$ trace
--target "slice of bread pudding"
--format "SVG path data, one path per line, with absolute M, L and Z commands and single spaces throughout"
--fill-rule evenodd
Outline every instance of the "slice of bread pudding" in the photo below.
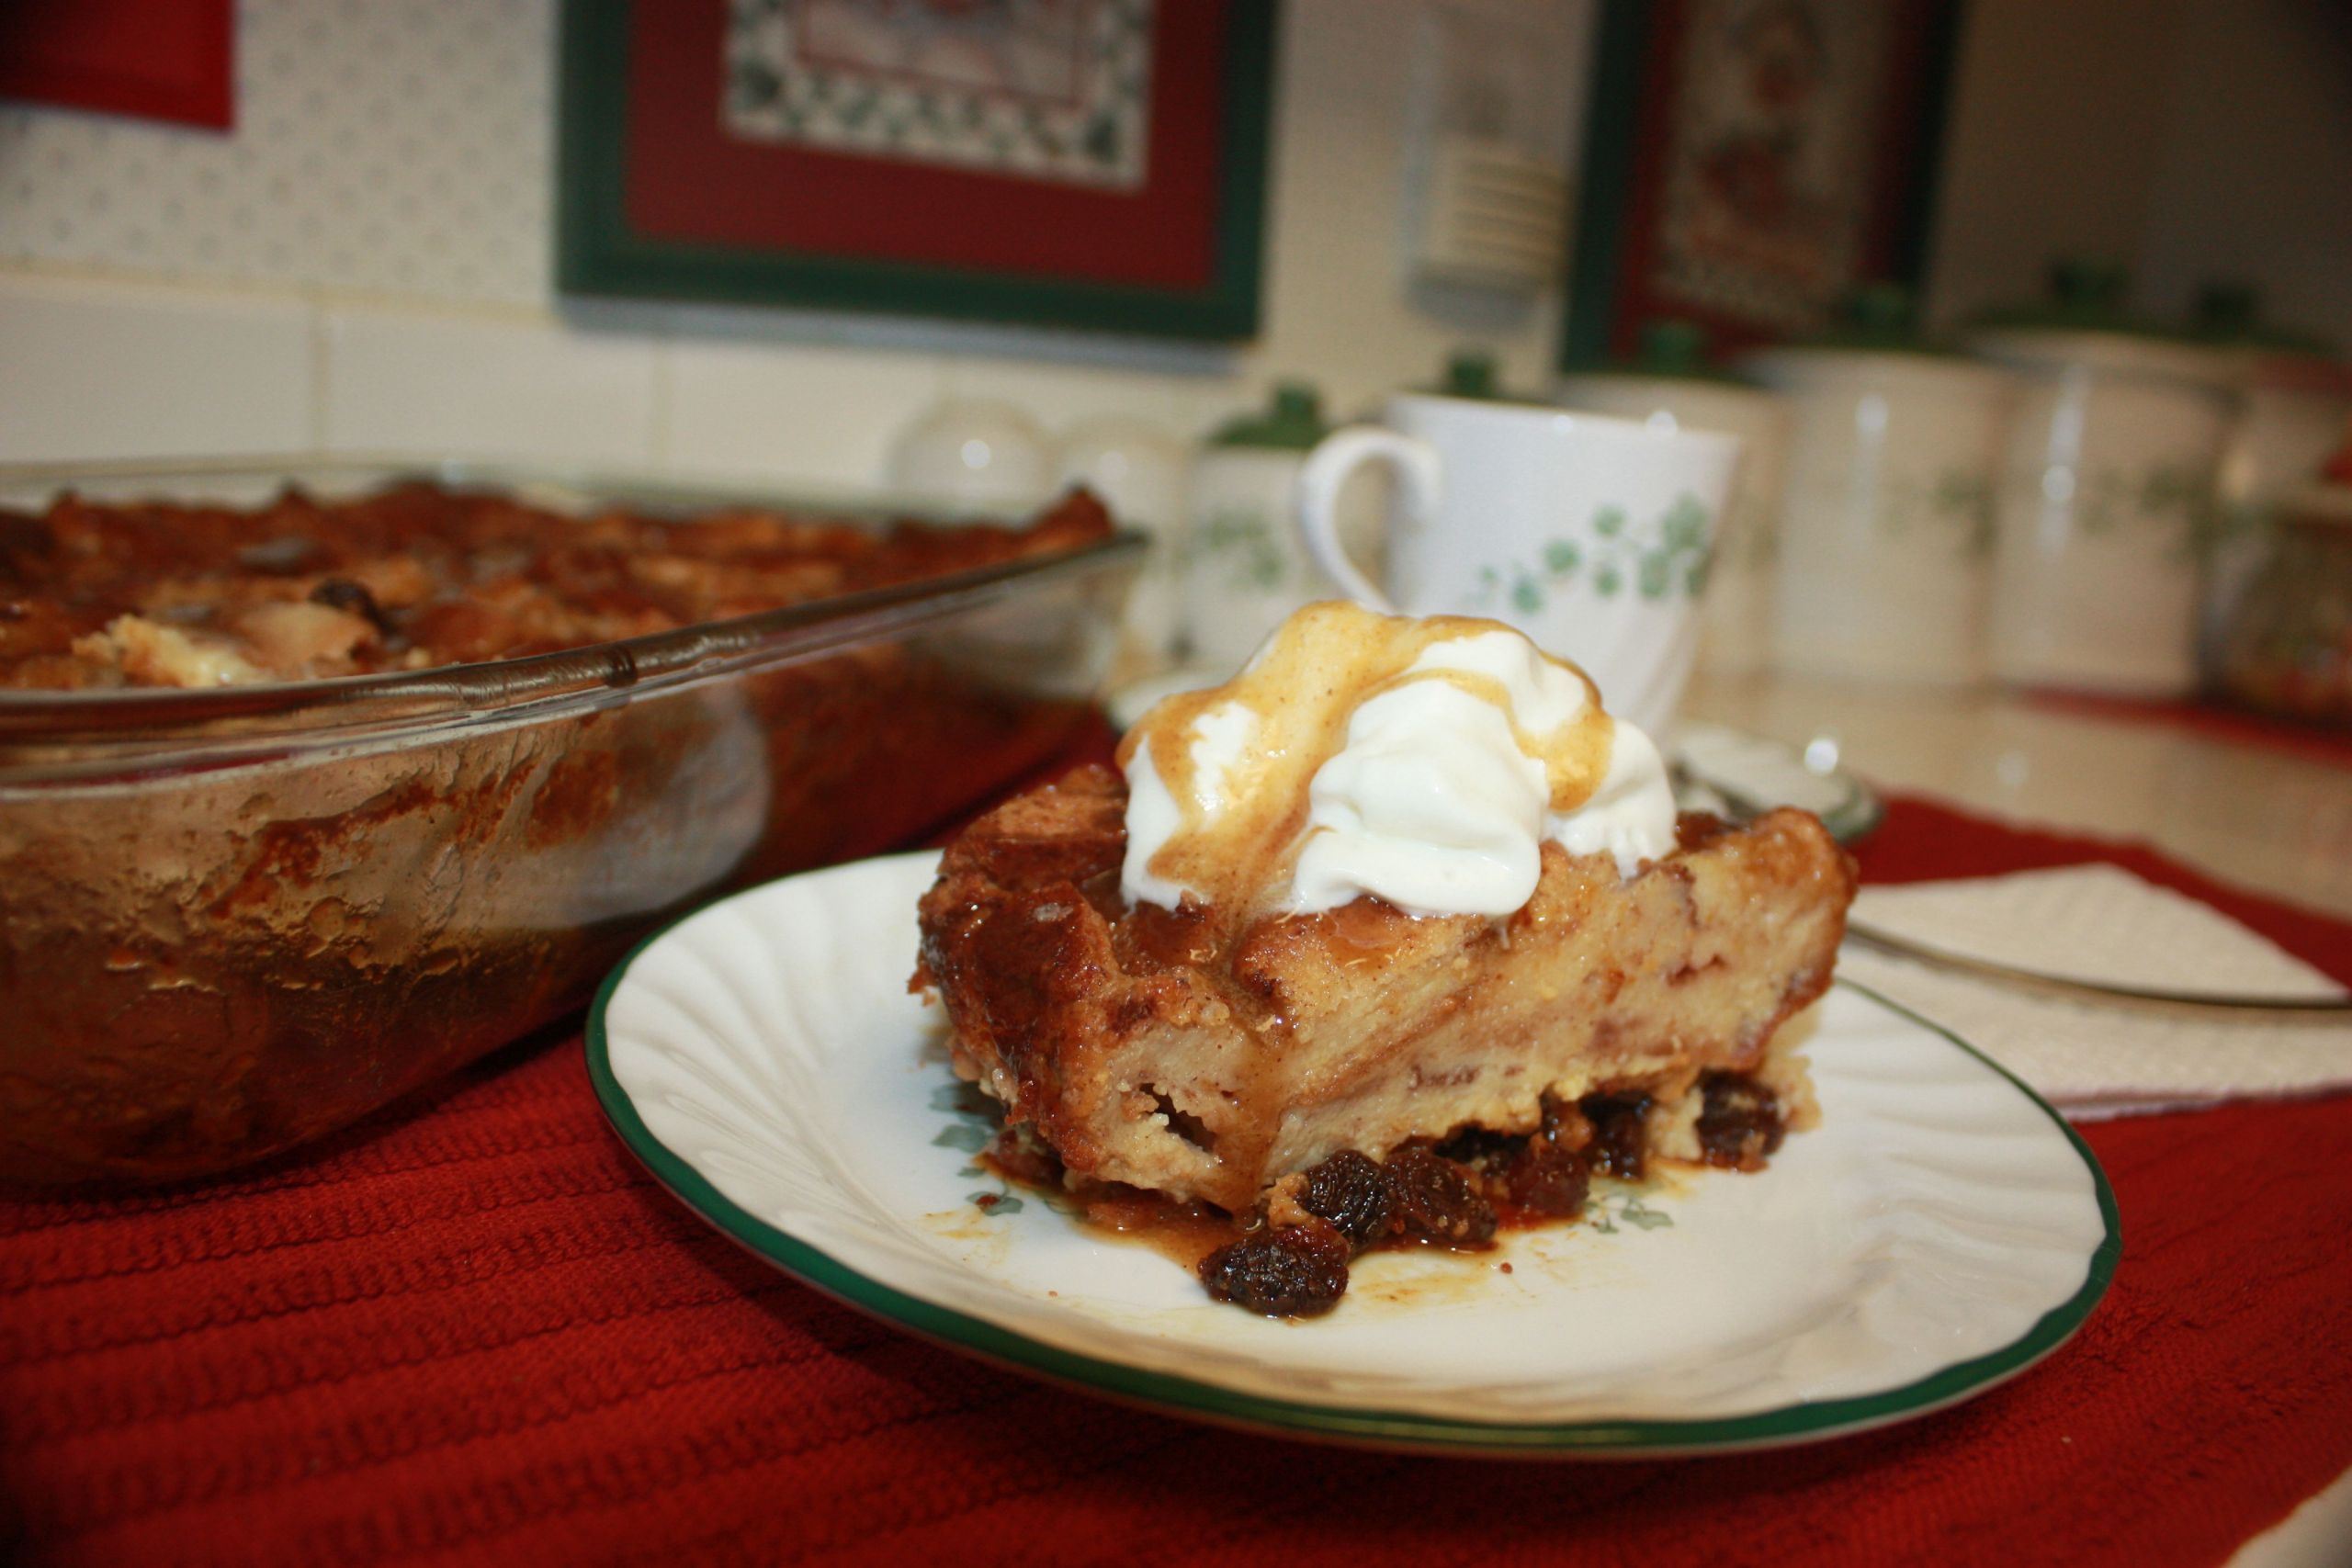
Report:
M 1234 1242 L 1200 1263 L 1211 1292 L 1282 1314 L 1325 1310 L 1343 1288 L 1351 1251 L 1389 1242 L 1484 1243 L 1504 1211 L 1566 1216 L 1581 1211 L 1590 1173 L 1639 1176 L 1645 1154 L 1750 1168 L 1815 1114 L 1807 1079 L 1781 1027 L 1826 988 L 1855 882 L 1851 863 L 1813 816 L 1775 810 L 1741 828 L 1676 813 L 1658 751 L 1638 730 L 1610 719 L 1585 676 L 1492 622 L 1386 617 L 1331 604 L 1302 610 L 1233 682 L 1161 704 L 1123 744 L 1119 770 L 1086 769 L 1008 803 L 954 840 L 921 908 L 919 987 L 936 991 L 951 1025 L 954 1068 L 1003 1105 L 1002 1164 L 1080 1189 L 1115 1183 L 1238 1217 Z
M 1826 990 L 1854 884 L 1849 860 L 1811 815 L 1777 810 L 1737 830 L 1685 818 L 1684 846 L 1623 879 L 1610 855 L 1572 855 L 1547 844 L 1535 896 L 1512 916 L 1414 917 L 1368 897 L 1331 911 L 1234 919 L 1213 908 L 1123 904 L 1119 892 L 1127 793 L 1115 773 L 1093 767 L 1018 798 L 978 821 L 947 849 L 939 879 L 922 902 L 922 984 L 936 988 L 951 1022 L 954 1067 L 1002 1103 L 1008 1122 L 1028 1124 L 1071 1173 L 1246 1212 L 1279 1179 L 1351 1148 L 1378 1159 L 1412 1140 L 1442 1140 L 1469 1128 L 1516 1134 L 1539 1128 L 1545 1101 L 1647 1095 L 1645 1146 L 1664 1157 L 1701 1160 L 1702 1078 L 1718 1073 L 1757 1079 L 1777 1098 L 1782 1122 L 1801 1127 L 1812 1113 L 1800 1058 L 1773 1049 L 1781 1023 Z

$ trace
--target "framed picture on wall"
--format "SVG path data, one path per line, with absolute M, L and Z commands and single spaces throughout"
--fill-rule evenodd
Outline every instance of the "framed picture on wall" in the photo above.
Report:
M 566 0 L 562 15 L 558 285 L 568 291 L 948 316 L 1204 339 L 1243 339 L 1257 330 L 1274 0 Z
M 1923 267 L 1960 0 L 1603 0 L 1596 42 L 1580 203 L 1561 358 L 1564 366 L 1587 366 L 1632 351 L 1644 322 L 1666 317 L 1700 321 L 1721 350 L 1787 339 L 1826 325 L 1838 301 L 1860 282 L 1893 281 L 1917 287 Z
M 225 132 L 236 125 L 234 0 L 0 0 L 0 97 L 176 123 Z

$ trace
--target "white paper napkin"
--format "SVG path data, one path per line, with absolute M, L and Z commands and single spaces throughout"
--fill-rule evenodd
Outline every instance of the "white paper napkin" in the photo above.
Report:
M 2259 1019 L 2080 1003 L 2013 988 L 1848 943 L 1838 972 L 1937 1021 L 1991 1055 L 2076 1120 L 2352 1087 L 2352 1018 Z M 2211 908 L 2110 865 L 2093 864 L 2012 875 L 1865 889 L 1853 906 L 1854 919 L 1954 953 L 2075 978 L 2173 989 L 2301 998 L 2346 995 L 2331 979 Z

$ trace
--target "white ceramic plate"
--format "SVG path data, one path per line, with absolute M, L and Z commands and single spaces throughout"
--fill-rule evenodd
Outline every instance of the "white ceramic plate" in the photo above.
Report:
M 1521 1453 L 1668 1452 L 1779 1445 L 1900 1420 L 1972 1395 L 2047 1355 L 2079 1325 L 2106 1287 L 2120 1246 L 2111 1195 L 2088 1153 L 2055 1112 L 1966 1045 L 1863 991 L 1841 987 L 1819 1009 L 1808 1046 L 1824 1120 L 1786 1143 L 1763 1174 L 1679 1173 L 1645 1188 L 1600 1190 L 1590 1223 L 1517 1234 L 1493 1254 L 1383 1253 L 1359 1260 L 1349 1293 L 1328 1317 L 1293 1325 L 1210 1303 L 1190 1273 L 1152 1250 L 1092 1236 L 1035 1194 L 1010 1193 L 969 1160 L 986 1130 L 946 1069 L 935 1011 L 905 990 L 916 948 L 915 905 L 937 862 L 925 853 L 871 861 L 774 883 L 711 906 L 647 942 L 607 980 L 589 1023 L 589 1065 L 608 1117 L 657 1178 L 723 1232 L 825 1292 L 944 1344 L 1101 1393 L 1197 1417 L 1385 1446 Z

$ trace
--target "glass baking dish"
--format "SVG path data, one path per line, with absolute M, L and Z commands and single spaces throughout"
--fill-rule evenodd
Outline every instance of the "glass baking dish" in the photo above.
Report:
M 1142 541 L 1125 535 L 1070 550 L 718 623 L 543 656 L 388 675 L 197 691 L 0 692 L 0 1179 L 21 1183 L 184 1179 L 237 1167 L 325 1134 L 576 1007 L 632 942 L 677 912 L 726 888 L 902 843 L 1047 761 L 1087 723 Z M 505 489 L 542 504 L 622 502 L 678 514 L 748 501 L 804 514 L 908 513 L 891 506 L 553 477 L 514 469 L 375 462 L 0 471 L 0 505 L 38 506 L 69 485 L 90 499 L 259 502 L 289 481 L 329 496 L 408 476 Z

